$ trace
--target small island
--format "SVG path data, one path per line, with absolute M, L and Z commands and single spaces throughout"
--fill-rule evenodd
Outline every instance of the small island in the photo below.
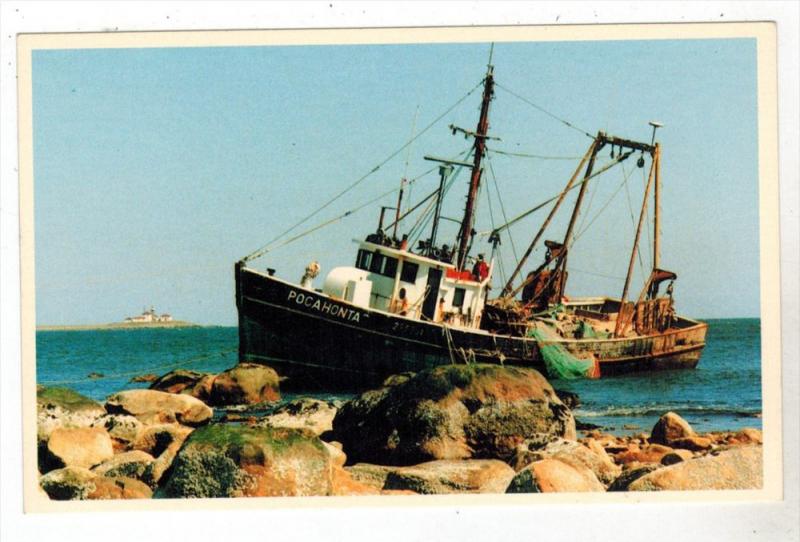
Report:
M 141 314 L 137 316 L 127 317 L 121 322 L 117 322 L 102 324 L 70 325 L 47 325 L 37 326 L 37 331 L 62 331 L 85 330 L 131 329 L 172 328 L 195 327 L 203 327 L 198 324 L 180 320 L 175 320 L 171 315 L 166 313 L 158 315 L 152 306 L 149 310 L 145 308 Z

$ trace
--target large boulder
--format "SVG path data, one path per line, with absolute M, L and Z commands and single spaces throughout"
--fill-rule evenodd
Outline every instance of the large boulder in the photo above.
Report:
M 135 416 L 146 424 L 170 423 L 175 422 L 190 426 L 198 426 L 206 423 L 213 417 L 213 410 L 198 399 L 187 395 L 174 394 L 153 390 L 128 390 L 114 394 L 108 398 L 105 407 L 109 413 L 118 414 L 125 414 Z
M 337 468 L 329 451 L 320 440 L 311 433 L 295 429 L 279 429 L 218 424 L 196 429 L 184 444 L 174 462 L 169 477 L 164 486 L 164 495 L 170 497 L 309 496 L 314 495 L 332 495 L 334 490 L 333 473 Z
M 50 387 L 37 387 L 37 437 L 40 442 L 47 441 L 54 429 L 61 427 L 88 427 L 95 423 L 97 419 L 107 414 L 102 405 L 68 388 Z
M 182 369 L 176 369 L 158 378 L 150 384 L 149 389 L 177 394 L 186 393 L 190 395 L 194 395 L 192 392 L 200 381 L 209 376 L 214 376 L 206 373 Z
M 115 455 L 91 470 L 96 474 L 112 478 L 117 477 L 131 478 L 139 480 L 142 480 L 148 468 L 155 460 L 153 456 L 146 452 L 137 450 L 126 452 Z
M 562 492 L 604 492 L 605 488 L 592 471 L 585 467 L 577 467 L 556 459 L 544 459 L 530 464 L 516 474 L 507 489 L 507 493 L 539 493 Z
M 91 425 L 94 427 L 102 427 L 107 431 L 112 439 L 115 452 L 121 452 L 129 450 L 138 438 L 140 433 L 143 429 L 144 425 L 138 418 L 129 415 L 115 414 L 107 414 L 99 418 Z
M 760 489 L 763 484 L 763 471 L 762 450 L 760 446 L 741 446 L 712 455 L 681 462 L 656 470 L 637 479 L 627 487 L 631 491 L 692 490 Z
M 505 463 L 498 460 L 438 460 L 413 466 L 397 468 L 388 472 L 382 490 L 409 490 L 422 494 L 481 493 L 504 493 L 515 474 L 514 470 Z
M 650 439 L 651 443 L 664 445 L 674 447 L 673 441 L 693 436 L 696 434 L 687 421 L 674 412 L 668 412 L 661 416 L 652 429 Z
M 363 462 L 397 465 L 411 465 L 438 459 L 492 459 L 511 460 L 519 444 L 526 441 L 541 446 L 558 437 L 575 439 L 575 422 L 571 413 L 558 398 L 554 390 L 541 374 L 531 369 L 484 364 L 448 365 L 424 371 L 380 389 L 367 392 L 341 406 L 333 422 L 333 436 L 341 442 L 351 462 Z
M 343 467 L 351 476 L 355 480 L 361 483 L 375 488 L 382 491 L 386 485 L 386 481 L 390 473 L 396 471 L 399 467 L 369 464 L 370 463 L 359 463 L 349 466 Z
M 274 402 L 280 400 L 279 385 L 280 379 L 277 373 L 270 367 L 263 365 L 251 363 L 239 363 L 238 365 L 219 374 L 214 379 L 211 387 L 209 403 L 217 406 L 251 404 Z
M 95 489 L 85 497 L 90 500 L 107 500 L 130 499 L 147 499 L 152 498 L 152 490 L 145 484 L 138 480 L 124 477 L 98 477 L 93 480 Z
M 44 475 L 40 479 L 40 486 L 51 499 L 56 500 L 82 500 L 87 498 L 96 488 L 94 481 L 98 476 L 89 470 L 81 467 L 67 467 L 51 471 Z
M 625 450 L 614 455 L 614 459 L 618 464 L 625 465 L 633 463 L 660 463 L 663 457 L 668 454 L 673 452 L 673 448 L 659 444 L 649 444 L 640 447 L 638 444 L 631 444 Z
M 114 455 L 112 441 L 105 429 L 94 427 L 78 427 L 74 428 L 57 428 L 53 430 L 45 448 L 40 450 L 39 464 L 40 469 L 44 472 L 65 467 L 79 467 L 88 469 L 105 461 Z
M 156 487 L 160 482 L 163 476 L 171 466 L 181 447 L 191 433 L 193 429 L 174 424 L 165 424 L 147 427 L 141 434 L 133 446 L 134 450 L 143 452 L 156 458 L 146 466 L 140 478 L 152 487 Z
M 587 446 L 577 442 L 563 439 L 559 439 L 548 444 L 544 448 L 531 450 L 527 443 L 523 443 L 516 452 L 512 465 L 515 471 L 519 471 L 531 463 L 545 459 L 557 459 L 578 469 L 589 468 L 604 485 L 608 485 L 616 479 L 621 473 L 621 467 L 615 464 L 602 448 L 594 450 Z
M 332 422 L 338 410 L 329 402 L 308 398 L 300 398 L 280 406 L 269 415 L 263 418 L 258 424 L 267 427 L 276 427 L 308 429 L 318 436 L 332 429 Z

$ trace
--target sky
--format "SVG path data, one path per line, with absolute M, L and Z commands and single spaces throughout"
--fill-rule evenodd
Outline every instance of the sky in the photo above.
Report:
M 471 143 L 447 128 L 451 124 L 474 130 L 490 45 L 474 44 L 223 47 L 155 49 L 38 50 L 33 53 L 34 192 L 37 325 L 91 324 L 118 321 L 152 306 L 177 318 L 203 324 L 236 325 L 233 265 L 364 177 L 355 187 L 291 232 L 300 233 L 352 210 L 358 211 L 251 262 L 256 269 L 275 268 L 279 276 L 298 282 L 309 261 L 320 261 L 323 275 L 336 266 L 354 264 L 355 240 L 376 229 L 380 205 L 395 205 L 400 178 L 417 179 L 405 192 L 404 208 L 438 187 L 438 174 L 422 156 L 458 157 Z M 665 124 L 656 135 L 662 146 L 661 266 L 677 273 L 675 296 L 678 313 L 701 318 L 758 316 L 759 310 L 758 166 L 755 39 L 497 43 L 492 56 L 497 87 L 490 111 L 491 150 L 536 156 L 514 157 L 491 151 L 484 172 L 476 230 L 483 233 L 559 193 L 573 172 L 597 130 L 649 143 L 652 119 Z M 621 295 L 647 170 L 636 168 L 635 157 L 591 181 L 577 226 L 579 234 L 571 253 L 567 295 Z M 547 208 L 514 225 L 502 239 L 495 292 L 546 216 Z M 442 210 L 445 217 L 461 219 L 468 180 L 467 171 L 455 178 Z M 644 269 L 652 265 L 652 228 L 643 232 L 632 290 L 638 294 Z M 548 230 L 546 239 L 562 239 L 575 194 Z M 444 220 L 438 236 L 442 243 L 455 238 L 456 225 Z M 492 252 L 484 236 L 476 241 L 473 252 Z M 525 269 L 536 267 L 545 255 L 537 249 Z M 598 168 L 610 160 L 608 147 L 599 154 Z M 399 230 L 408 231 L 417 217 L 413 215 Z

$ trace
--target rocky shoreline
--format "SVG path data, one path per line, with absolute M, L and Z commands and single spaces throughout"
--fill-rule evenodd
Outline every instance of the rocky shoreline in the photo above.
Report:
M 763 485 L 762 436 L 758 429 L 698 434 L 675 412 L 664 413 L 649 433 L 615 436 L 596 429 L 578 430 L 572 411 L 579 398 L 555 391 L 542 375 L 531 369 L 493 365 L 447 365 L 418 373 L 391 376 L 382 386 L 340 404 L 306 397 L 280 404 L 279 374 L 264 365 L 242 363 L 217 375 L 178 369 L 160 377 L 146 375 L 151 387 L 114 393 L 102 405 L 66 388 L 37 388 L 39 487 L 52 500 L 232 497 L 377 495 L 758 489 Z

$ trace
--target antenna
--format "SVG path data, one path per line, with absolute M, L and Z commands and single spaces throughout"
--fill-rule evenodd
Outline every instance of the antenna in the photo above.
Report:
M 662 123 L 655 121 L 651 121 L 650 120 L 649 125 L 653 127 L 653 129 L 651 141 L 651 146 L 653 145 L 655 138 L 656 130 L 664 126 Z

